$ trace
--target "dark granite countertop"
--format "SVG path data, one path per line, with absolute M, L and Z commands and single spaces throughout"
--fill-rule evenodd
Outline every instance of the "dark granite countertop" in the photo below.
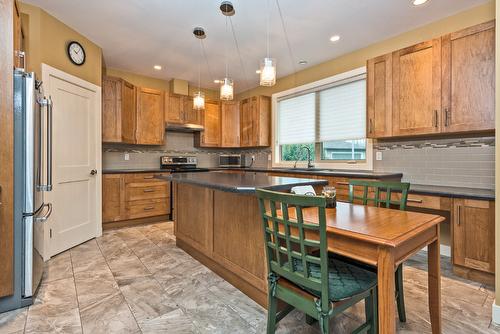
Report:
M 353 177 L 358 178 L 370 178 L 385 179 L 392 178 L 401 178 L 403 174 L 401 173 L 392 173 L 361 170 L 326 169 L 321 168 L 306 170 L 301 168 L 295 169 L 291 168 L 273 167 L 275 168 L 255 167 L 243 167 L 239 168 L 214 168 L 211 170 L 239 170 L 251 172 L 279 172 L 295 174 L 299 174 L 321 176 Z
M 290 190 L 293 186 L 314 185 L 327 185 L 327 180 L 288 177 L 268 176 L 262 173 L 249 173 L 237 174 L 214 172 L 205 172 L 203 173 L 185 173 L 173 174 L 169 176 L 158 176 L 158 178 L 165 179 L 180 183 L 184 183 L 211 188 L 223 191 L 241 193 L 253 193 L 258 188 L 279 191 L 283 191 Z
M 454 198 L 466 198 L 484 200 L 495 200 L 495 191 L 488 189 L 481 189 L 461 187 L 445 186 L 425 185 L 415 184 L 411 184 L 409 192 L 415 194 L 429 195 L 442 196 Z
M 168 170 L 157 168 L 149 168 L 139 169 L 135 168 L 137 169 L 103 169 L 102 172 L 104 174 L 116 174 L 135 173 L 149 173 L 164 172 L 168 172 Z

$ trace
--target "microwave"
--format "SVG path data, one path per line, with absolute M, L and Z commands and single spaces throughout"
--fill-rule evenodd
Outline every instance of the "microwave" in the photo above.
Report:
M 224 155 L 219 155 L 219 167 L 228 168 L 233 167 L 245 167 L 245 155 L 243 154 L 222 154 Z

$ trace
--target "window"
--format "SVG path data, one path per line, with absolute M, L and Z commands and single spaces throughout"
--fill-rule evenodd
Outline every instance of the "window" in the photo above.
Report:
M 357 162 L 364 163 L 367 159 L 366 120 L 366 77 L 364 69 L 348 74 L 340 75 L 306 87 L 289 93 L 280 93 L 276 100 L 276 137 L 275 150 L 280 153 L 275 155 L 277 162 L 303 161 L 307 160 L 307 151 L 304 146 L 308 147 L 313 153 L 313 159 L 317 163 Z

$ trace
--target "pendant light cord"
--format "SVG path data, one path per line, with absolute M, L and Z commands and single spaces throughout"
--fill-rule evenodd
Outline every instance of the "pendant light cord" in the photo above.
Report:
M 243 73 L 245 80 L 245 85 L 244 83 L 245 89 L 249 89 L 248 82 L 249 82 L 246 68 L 245 64 L 241 55 L 239 44 L 237 39 L 233 23 L 231 17 L 229 17 L 229 21 L 231 25 L 231 28 L 233 37 L 238 55 L 240 63 L 240 65 L 243 71 Z
M 270 52 L 270 0 L 267 0 L 267 25 L 266 46 L 267 58 L 269 58 Z
M 202 91 L 201 90 L 201 58 L 198 63 L 198 92 Z M 199 44 L 200 58 L 203 57 L 203 51 L 202 42 L 200 38 Z
M 203 58 L 204 57 L 208 72 L 210 78 L 213 78 L 212 72 L 209 64 L 208 59 L 206 52 L 205 46 L 203 42 L 203 40 L 200 40 L 202 50 L 203 54 Z
M 225 53 L 225 78 L 228 78 L 228 46 L 229 42 L 228 23 L 228 17 L 226 16 L 225 26 L 226 34 Z
M 291 46 L 285 24 L 284 19 L 279 2 L 279 0 L 275 0 L 278 10 L 280 17 L 282 27 L 287 45 L 288 50 L 294 73 L 294 82 L 295 80 L 295 75 L 297 71 L 296 69 L 295 62 L 295 58 L 293 54 Z

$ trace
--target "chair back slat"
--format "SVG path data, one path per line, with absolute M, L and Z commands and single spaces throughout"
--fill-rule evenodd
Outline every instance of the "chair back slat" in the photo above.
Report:
M 328 302 L 328 262 L 326 228 L 326 199 L 321 196 L 306 196 L 275 192 L 258 189 L 257 194 L 263 225 L 267 260 L 269 273 L 273 273 L 305 288 L 317 291 L 326 292 L 324 296 Z M 304 222 L 303 209 L 315 207 L 318 213 L 318 222 Z M 320 270 L 312 270 L 312 265 L 319 266 Z M 281 207 L 278 213 L 277 207 Z
M 359 201 L 364 205 L 383 206 L 387 208 L 396 207 L 402 210 L 406 210 L 407 200 L 410 183 L 402 182 L 388 182 L 376 181 L 354 180 L 349 180 L 349 202 L 352 203 Z M 356 196 L 356 190 L 360 188 L 362 189 L 362 196 Z M 393 194 L 400 194 L 399 198 L 394 198 Z M 373 197 L 371 197 L 370 189 L 372 189 Z M 382 194 L 385 194 L 385 198 L 382 198 Z

